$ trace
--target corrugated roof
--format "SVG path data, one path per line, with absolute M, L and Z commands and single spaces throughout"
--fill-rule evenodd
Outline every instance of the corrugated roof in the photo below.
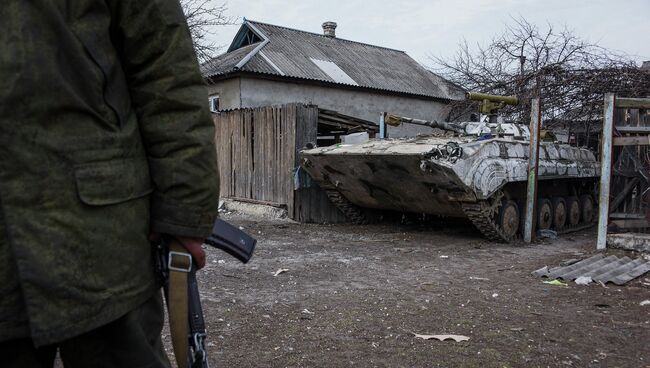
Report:
M 637 259 L 631 259 L 628 257 L 619 258 L 613 255 L 605 257 L 603 254 L 597 254 L 587 259 L 562 267 L 558 267 L 550 268 L 547 266 L 533 272 L 533 275 L 539 277 L 547 277 L 551 279 L 562 279 L 565 281 L 571 281 L 583 276 L 588 277 L 595 281 L 600 281 L 604 283 L 611 282 L 617 285 L 621 285 L 650 271 L 650 262 L 641 258 Z
M 257 47 L 260 43 L 255 43 L 224 54 L 205 63 L 201 65 L 201 71 L 203 75 L 214 74 L 214 70 L 233 70 L 238 63 L 247 55 Z
M 242 40 L 245 32 L 253 32 L 264 41 L 238 48 L 234 41 L 229 52 L 215 58 L 211 64 L 203 68 L 204 76 L 209 77 L 242 71 L 355 86 L 345 78 L 334 78 L 320 68 L 312 59 L 333 63 L 360 87 L 446 99 L 460 100 L 464 98 L 464 92 L 460 88 L 441 77 L 427 70 L 402 51 L 356 42 L 259 22 L 245 21 L 235 39 Z

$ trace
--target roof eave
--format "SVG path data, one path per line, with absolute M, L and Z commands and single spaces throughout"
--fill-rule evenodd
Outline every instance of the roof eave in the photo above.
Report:
M 357 86 L 333 82 L 315 79 L 311 79 L 289 76 L 284 76 L 268 73 L 264 73 L 237 69 L 227 72 L 211 76 L 204 78 L 210 83 L 215 83 L 219 81 L 237 77 L 247 76 L 276 81 L 291 82 L 323 86 L 333 88 L 352 90 L 370 91 L 388 95 L 408 97 L 448 103 L 455 100 L 451 98 L 419 94 L 400 91 L 383 89 L 365 86 Z

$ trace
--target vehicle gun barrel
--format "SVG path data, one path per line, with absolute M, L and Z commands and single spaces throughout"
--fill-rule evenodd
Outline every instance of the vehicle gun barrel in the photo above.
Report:
M 404 123 L 431 127 L 454 132 L 459 133 L 464 133 L 464 129 L 466 124 L 462 123 L 452 123 L 444 122 L 430 121 L 419 119 L 404 117 L 391 114 L 386 114 L 385 120 L 384 120 L 387 125 L 398 126 Z

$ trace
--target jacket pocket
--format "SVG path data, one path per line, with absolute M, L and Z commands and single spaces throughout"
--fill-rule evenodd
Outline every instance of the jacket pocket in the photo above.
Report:
M 146 159 L 122 159 L 77 165 L 74 169 L 78 195 L 81 201 L 87 205 L 98 206 L 115 204 L 146 196 L 153 191 Z

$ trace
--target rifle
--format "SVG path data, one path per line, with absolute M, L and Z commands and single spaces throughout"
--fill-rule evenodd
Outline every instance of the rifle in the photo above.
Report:
M 160 242 L 156 244 L 156 270 L 162 282 L 168 309 L 173 348 L 178 368 L 209 368 L 205 346 L 205 340 L 207 336 L 196 276 L 196 267 L 190 254 L 173 237 L 163 236 Z M 217 219 L 214 224 L 211 236 L 205 240 L 206 244 L 222 250 L 244 263 L 248 262 L 252 256 L 256 244 L 256 240 L 244 232 L 221 219 Z

